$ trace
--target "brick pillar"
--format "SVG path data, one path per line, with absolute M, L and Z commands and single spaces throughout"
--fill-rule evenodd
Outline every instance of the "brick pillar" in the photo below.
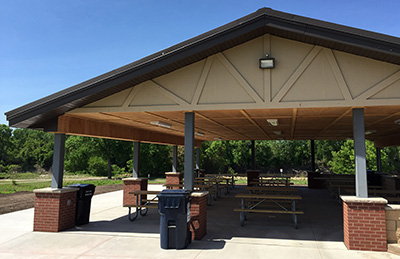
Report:
M 192 235 L 192 241 L 193 239 L 197 240 L 201 240 L 207 233 L 207 202 L 208 192 L 193 192 L 191 195 L 191 223 L 190 228 Z
M 57 189 L 49 188 L 34 190 L 35 195 L 34 220 L 34 224 L 33 231 L 52 232 L 58 232 L 75 226 L 76 202 L 78 188 L 70 188 Z
M 380 251 L 387 251 L 386 223 L 385 216 L 385 205 L 387 204 L 387 200 L 382 198 L 360 198 L 353 196 L 340 196 L 343 201 L 344 243 L 349 250 Z
M 136 199 L 134 195 L 128 193 L 135 191 L 143 190 L 147 190 L 148 180 L 148 178 L 126 178 L 124 179 L 123 180 L 123 206 L 135 206 L 136 204 Z M 142 195 L 143 200 L 144 199 L 148 198 L 147 197 L 146 195 Z
M 247 184 L 248 186 L 252 186 L 255 185 L 250 183 L 253 182 L 254 182 L 259 180 L 259 176 L 260 172 L 259 170 L 248 170 L 246 171 L 247 175 Z
M 166 177 L 166 184 L 183 184 L 183 174 L 179 172 L 167 172 L 165 173 Z M 183 189 L 180 187 L 174 187 L 171 189 Z

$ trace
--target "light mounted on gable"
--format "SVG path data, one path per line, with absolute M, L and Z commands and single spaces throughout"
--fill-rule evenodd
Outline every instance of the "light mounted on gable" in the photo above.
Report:
M 267 53 L 265 58 L 260 58 L 259 61 L 259 68 L 262 69 L 270 69 L 275 67 L 275 59 L 271 57 L 270 58 L 268 54 Z

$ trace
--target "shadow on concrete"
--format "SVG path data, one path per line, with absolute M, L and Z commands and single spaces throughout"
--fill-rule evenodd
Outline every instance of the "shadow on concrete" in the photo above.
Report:
M 208 216 L 207 234 L 200 242 L 196 241 L 191 244 L 188 249 L 222 249 L 225 245 L 225 240 L 250 238 L 291 240 L 298 241 L 334 241 L 343 242 L 343 230 L 342 207 L 337 201 L 331 198 L 327 190 L 308 189 L 307 187 L 298 187 L 299 193 L 303 198 L 297 207 L 304 212 L 304 215 L 299 215 L 298 219 L 299 225 L 298 230 L 293 227 L 291 216 L 279 214 L 274 215 L 255 213 L 249 214 L 245 226 L 240 226 L 239 213 L 232 210 L 235 208 L 239 208 L 240 200 L 234 197 L 238 193 L 245 192 L 244 186 L 237 186 L 234 190 L 215 201 L 208 208 Z M 74 228 L 67 231 L 102 232 L 106 232 L 111 235 L 128 235 L 149 234 L 155 237 L 159 237 L 159 224 L 160 218 L 157 209 L 149 209 L 146 216 L 138 216 L 136 220 L 130 222 L 127 217 L 128 209 L 124 207 L 126 214 L 109 221 L 93 221 L 89 224 Z

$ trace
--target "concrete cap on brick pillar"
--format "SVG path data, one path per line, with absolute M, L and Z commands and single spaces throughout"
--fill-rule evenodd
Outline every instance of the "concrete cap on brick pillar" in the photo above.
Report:
M 48 187 L 50 188 L 37 189 L 33 190 L 33 193 L 62 193 L 75 192 L 79 190 L 79 188 L 75 188 L 65 187 L 61 189 L 56 188 L 52 188 Z
M 195 191 L 197 192 L 192 192 L 191 195 L 191 197 L 203 197 L 208 195 L 210 193 L 207 191 L 201 192 L 199 191 Z
M 148 179 L 149 178 L 139 178 L 132 177 L 128 178 L 124 178 L 121 180 L 126 181 L 140 181 Z
M 389 210 L 389 211 L 391 210 L 396 211 L 400 211 L 400 204 L 388 204 L 385 206 L 385 210 Z
M 341 199 L 346 203 L 362 203 L 387 204 L 388 202 L 389 201 L 385 199 L 380 197 L 361 198 L 355 196 L 340 196 Z
M 180 175 L 183 173 L 179 172 L 167 172 L 164 174 L 169 175 Z

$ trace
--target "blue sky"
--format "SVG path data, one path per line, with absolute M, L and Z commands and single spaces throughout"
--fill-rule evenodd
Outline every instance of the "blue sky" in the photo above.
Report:
M 124 65 L 210 30 L 251 13 L 262 7 L 269 7 L 276 10 L 390 35 L 400 37 L 400 24 L 398 18 L 400 7 L 400 1 L 394 0 L 247 0 L 203 0 L 199 1 L 157 0 L 0 0 L 0 124 L 8 124 L 3 113 Z

